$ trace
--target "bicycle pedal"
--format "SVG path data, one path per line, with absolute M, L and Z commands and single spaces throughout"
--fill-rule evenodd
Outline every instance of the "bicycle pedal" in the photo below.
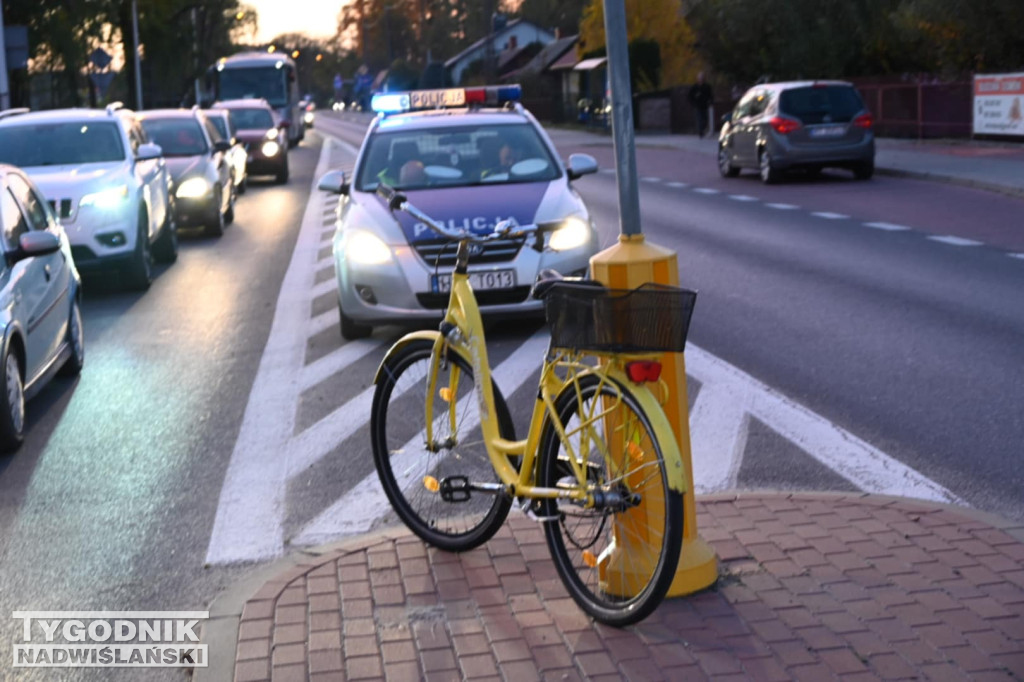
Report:
M 439 493 L 444 502 L 459 503 L 469 501 L 471 496 L 471 490 L 468 477 L 459 475 L 446 477 L 440 481 Z

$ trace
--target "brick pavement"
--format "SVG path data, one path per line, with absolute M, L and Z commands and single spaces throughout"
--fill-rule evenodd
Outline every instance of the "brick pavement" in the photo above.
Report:
M 456 556 L 429 548 L 403 528 L 390 529 L 304 558 L 263 585 L 239 609 L 234 677 L 238 682 L 311 680 L 320 682 L 354 680 L 742 680 L 1024 680 L 1024 526 L 953 507 L 879 496 L 830 494 L 740 493 L 698 497 L 700 534 L 716 549 L 720 562 L 718 585 L 697 595 L 668 600 L 644 623 L 624 629 L 608 628 L 589 620 L 568 597 L 555 572 L 539 525 L 513 512 L 502 531 L 482 548 Z

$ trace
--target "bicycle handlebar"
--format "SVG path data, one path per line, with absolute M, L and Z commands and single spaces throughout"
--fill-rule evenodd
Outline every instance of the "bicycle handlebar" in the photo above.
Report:
M 404 194 L 383 183 L 378 183 L 376 193 L 387 202 L 390 211 L 400 210 L 408 213 L 421 221 L 434 231 L 445 237 L 455 240 L 467 239 L 473 241 L 482 242 L 502 238 L 517 238 L 539 232 L 536 227 L 516 230 L 512 230 L 512 224 L 509 220 L 499 221 L 490 235 L 480 235 L 464 230 L 452 230 L 439 223 L 410 203 Z

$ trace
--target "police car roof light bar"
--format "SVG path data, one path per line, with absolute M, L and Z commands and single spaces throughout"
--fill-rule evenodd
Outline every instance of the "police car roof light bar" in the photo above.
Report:
M 445 107 L 436 105 L 412 107 L 413 93 L 423 93 L 436 96 L 415 98 L 424 101 L 437 102 L 441 101 L 458 102 L 460 104 L 447 104 L 452 108 L 475 105 L 480 106 L 499 106 L 521 100 L 521 87 L 517 84 L 498 86 L 487 86 L 461 89 L 448 89 L 457 93 L 461 92 L 463 97 L 441 97 L 445 91 L 420 91 L 385 93 L 374 93 L 371 102 L 371 110 L 384 115 L 411 111 L 415 109 L 436 109 Z

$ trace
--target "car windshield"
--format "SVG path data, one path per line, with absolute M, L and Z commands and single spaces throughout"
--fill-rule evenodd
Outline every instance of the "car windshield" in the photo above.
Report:
M 236 109 L 232 109 L 232 115 L 236 128 L 240 130 L 259 130 L 264 131 L 274 127 L 274 122 L 272 114 L 268 109 L 262 108 L 240 108 Z
M 219 99 L 223 100 L 232 99 L 248 99 L 259 98 L 267 100 L 272 106 L 279 107 L 287 105 L 286 69 L 274 66 L 269 67 L 226 68 L 218 73 Z
M 192 118 L 177 118 L 144 118 L 142 124 L 149 138 L 161 147 L 165 156 L 192 156 L 204 154 L 209 150 L 199 122 Z
M 779 108 L 785 114 L 798 119 L 804 124 L 848 122 L 864 108 L 862 100 L 854 88 L 840 85 L 815 85 L 785 90 L 781 93 Z
M 125 151 L 118 125 L 113 121 L 85 121 L 12 125 L 0 127 L 0 162 L 26 167 L 114 162 L 124 160 Z
M 373 191 L 381 181 L 397 189 L 412 189 L 490 184 L 548 181 L 560 177 L 561 171 L 535 128 L 527 124 L 503 124 L 415 130 L 397 130 L 393 132 L 379 132 L 368 138 L 357 174 L 356 188 L 361 191 Z
M 227 123 L 224 116 L 220 115 L 210 115 L 208 118 L 220 134 L 223 139 L 230 140 L 231 136 L 228 131 Z

